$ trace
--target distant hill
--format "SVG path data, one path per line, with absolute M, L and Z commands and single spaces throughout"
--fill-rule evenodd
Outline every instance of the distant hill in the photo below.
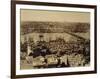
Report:
M 89 30 L 90 28 L 90 24 L 88 23 L 83 23 L 77 22 L 79 23 L 74 22 L 76 23 L 72 22 L 71 23 L 69 22 L 40 22 L 32 21 L 34 22 L 30 21 L 32 22 L 21 22 L 21 32 L 22 36 L 24 34 L 33 33 L 31 32 L 38 33 L 64 33 L 68 32 L 77 33 L 85 33 L 91 30 Z

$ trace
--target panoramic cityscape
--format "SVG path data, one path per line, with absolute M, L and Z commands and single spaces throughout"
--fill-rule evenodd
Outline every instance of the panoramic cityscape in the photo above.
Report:
M 20 12 L 20 68 L 21 70 L 32 69 L 37 69 L 56 68 L 60 68 L 85 67 L 90 66 L 90 44 L 90 28 L 91 30 L 90 23 L 90 13 L 88 12 L 62 11 L 41 10 L 25 9 L 21 9 Z
M 32 69 L 49 68 L 53 68 L 70 67 L 80 67 L 89 66 L 90 64 L 90 24 L 85 22 L 86 23 L 76 22 L 54 22 L 46 21 L 48 22 L 38 21 L 23 21 L 25 22 L 21 22 L 20 39 L 20 49 L 21 47 L 20 54 L 20 61 L 21 59 L 20 65 L 20 69 Z

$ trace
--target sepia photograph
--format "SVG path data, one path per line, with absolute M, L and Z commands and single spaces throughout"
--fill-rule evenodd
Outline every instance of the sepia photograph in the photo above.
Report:
M 90 13 L 88 12 L 76 12 L 64 11 L 66 12 L 58 11 L 48 11 L 27 9 L 21 9 L 20 12 L 21 17 L 20 30 L 20 69 L 27 69 L 52 68 L 71 67 L 90 66 Z

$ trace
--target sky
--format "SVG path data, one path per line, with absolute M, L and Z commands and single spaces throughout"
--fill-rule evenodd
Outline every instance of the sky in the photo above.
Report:
M 54 11 L 40 10 L 25 9 L 21 9 L 20 14 L 21 12 L 21 22 L 24 21 L 51 21 L 56 22 L 54 21 L 59 22 L 90 22 L 90 13 L 88 12 L 76 12 L 62 11 Z

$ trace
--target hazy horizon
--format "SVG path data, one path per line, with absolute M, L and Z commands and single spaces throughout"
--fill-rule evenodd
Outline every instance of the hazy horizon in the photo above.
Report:
M 21 13 L 20 11 L 21 15 L 21 22 L 31 21 L 35 21 L 50 22 L 79 22 L 86 23 L 84 22 L 89 23 L 90 21 L 90 13 L 88 12 L 77 12 L 63 11 L 54 11 L 40 10 L 34 10 L 28 9 L 24 10 L 26 9 L 21 9 Z

